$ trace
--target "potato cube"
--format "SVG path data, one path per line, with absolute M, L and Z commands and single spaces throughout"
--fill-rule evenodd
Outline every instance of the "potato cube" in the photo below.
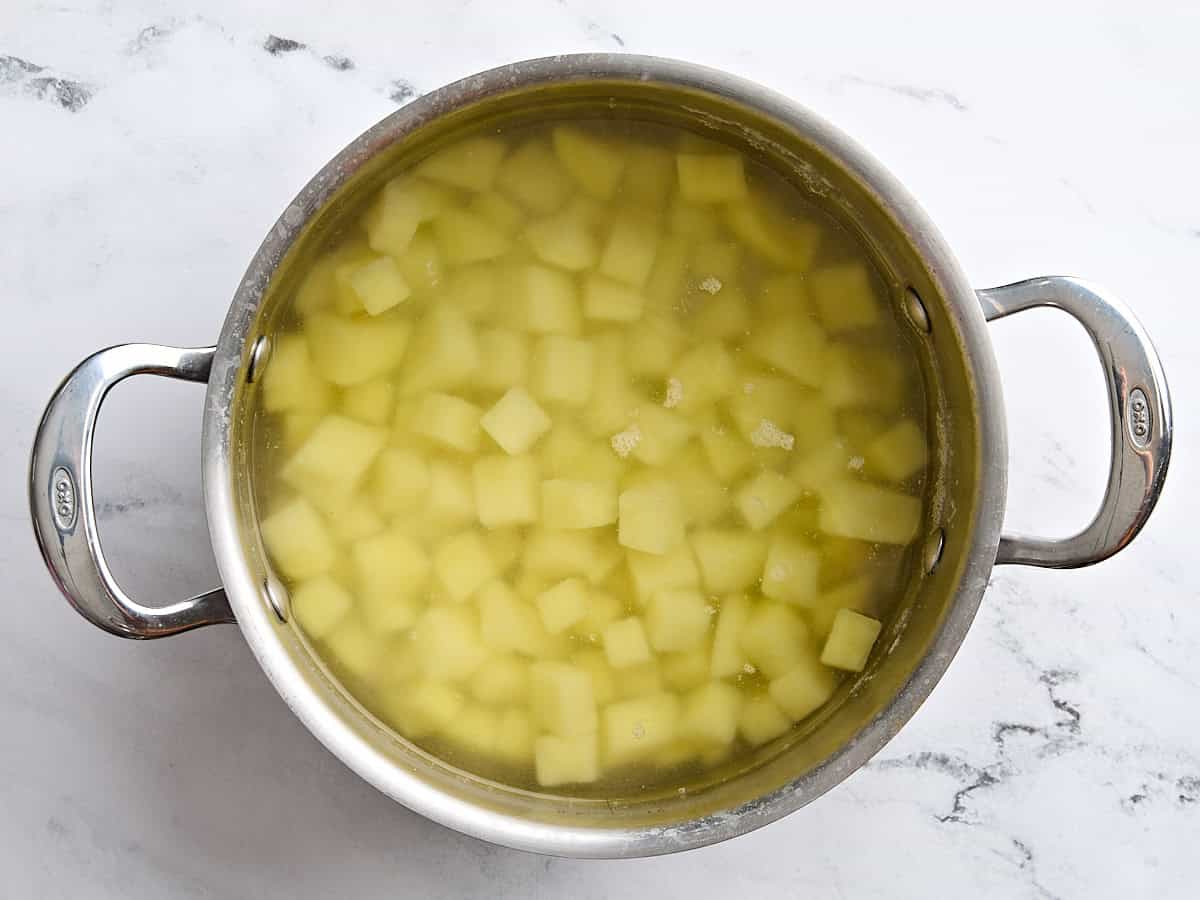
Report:
M 286 453 L 294 452 L 312 432 L 323 417 L 322 413 L 295 411 L 284 414 L 280 430 L 280 449 Z
M 701 572 L 704 587 L 711 592 L 721 594 L 747 589 L 756 584 L 761 576 L 767 550 L 766 541 L 762 536 L 737 529 L 704 529 L 691 534 L 691 544 Z
M 594 364 L 594 347 L 589 341 L 562 335 L 551 334 L 542 337 L 537 343 L 531 362 L 531 388 L 542 401 L 576 407 L 584 406 L 591 396 Z
M 358 679 L 364 679 L 374 674 L 384 654 L 385 646 L 381 636 L 355 616 L 349 616 L 325 639 L 324 644 L 327 658 L 336 672 Z
M 452 601 L 460 603 L 466 600 L 483 584 L 496 575 L 495 565 L 486 545 L 478 534 L 473 532 L 464 532 L 446 539 L 436 549 L 433 559 L 434 573 Z
M 384 431 L 338 415 L 329 415 L 324 418 L 295 453 L 287 460 L 281 471 L 282 479 L 320 505 L 341 503 L 348 499 L 385 443 L 387 435 Z
M 620 563 L 621 553 L 609 534 L 578 530 L 553 531 L 537 530 L 528 535 L 523 563 L 527 571 L 546 579 L 555 580 L 582 574 L 592 585 L 600 582 Z
M 592 643 L 601 642 L 603 631 L 608 625 L 622 617 L 624 613 L 624 605 L 612 592 L 592 590 L 590 597 L 590 602 L 587 614 L 572 627 L 572 633 Z
M 840 480 L 827 485 L 823 488 L 820 515 L 820 528 L 827 534 L 877 543 L 908 545 L 916 537 L 921 525 L 922 507 L 921 499 L 862 482 Z
M 713 642 L 711 661 L 711 673 L 713 678 L 723 678 L 742 674 L 750 661 L 741 647 L 741 636 L 753 610 L 753 606 L 745 595 L 730 595 L 721 600 Z
M 613 195 L 625 166 L 625 159 L 615 147 L 603 140 L 571 126 L 562 125 L 555 128 L 552 136 L 554 149 L 560 163 L 587 195 L 606 201 Z
M 666 480 L 643 485 L 623 491 L 618 498 L 618 541 L 622 546 L 647 553 L 666 554 L 676 548 L 684 539 L 684 520 L 682 507 L 676 486 Z
M 436 731 L 443 731 L 460 713 L 468 701 L 460 689 L 442 681 L 427 679 L 419 682 L 409 691 L 405 700 L 402 704 L 404 732 L 409 737 L 420 738 Z
M 659 693 L 616 702 L 605 707 L 603 714 L 604 761 L 606 765 L 620 765 L 647 758 L 674 740 L 677 735 L 681 709 L 679 698 L 672 693 Z
M 603 482 L 562 479 L 551 479 L 542 482 L 541 490 L 542 506 L 542 525 L 552 529 L 586 529 L 611 524 L 617 521 L 617 489 L 614 481 Z
M 877 620 L 850 609 L 843 608 L 838 610 L 833 621 L 832 629 L 821 653 L 820 662 L 827 666 L 853 672 L 861 672 L 865 666 L 871 650 L 882 628 L 882 624 Z
M 554 212 L 565 203 L 572 191 L 572 179 L 562 167 L 548 142 L 538 137 L 524 143 L 502 162 L 497 173 L 496 185 L 502 192 L 533 212 L 544 215 Z
M 330 314 L 316 314 L 309 319 L 305 331 L 310 356 L 316 369 L 323 378 L 340 386 L 347 386 L 372 380 L 397 368 L 405 357 L 411 329 L 411 322 L 390 315 L 361 319 L 349 319 Z
M 480 426 L 481 409 L 454 395 L 432 392 L 421 398 L 411 425 L 413 431 L 444 446 L 467 453 L 472 453 L 478 450 L 481 435 Z
M 654 265 L 646 282 L 644 292 L 650 302 L 650 308 L 660 314 L 674 314 L 683 310 L 683 301 L 689 261 L 689 243 L 685 238 L 675 235 L 669 235 L 660 242 Z
M 622 180 L 622 191 L 624 196 L 637 197 L 644 209 L 659 210 L 665 203 L 673 188 L 676 176 L 674 155 L 660 146 L 637 143 L 627 147 L 625 168 Z
M 634 322 L 641 318 L 645 302 L 644 296 L 635 289 L 601 275 L 591 275 L 585 280 L 583 288 L 583 311 L 585 318 L 595 321 L 622 322 Z
M 624 699 L 659 694 L 664 690 L 664 683 L 657 661 L 651 661 L 621 669 L 613 669 L 614 682 L 617 698 Z
M 626 555 L 629 572 L 641 607 L 647 606 L 653 596 L 662 590 L 676 588 L 699 588 L 700 576 L 689 545 L 685 540 L 674 550 L 664 555 L 644 553 L 629 551 Z
M 538 264 L 524 264 L 516 267 L 509 280 L 510 319 L 512 327 L 538 334 L 578 335 L 582 323 L 577 286 L 574 279 L 564 272 Z
M 485 191 L 491 186 L 507 150 L 505 143 L 497 137 L 475 137 L 457 141 L 429 156 L 416 167 L 416 172 L 423 177 L 451 186 L 472 191 Z
M 487 529 L 535 522 L 538 516 L 539 498 L 539 474 L 536 462 L 531 456 L 514 456 L 494 455 L 480 458 L 473 464 L 472 471 L 476 511 L 480 522 Z
M 777 678 L 787 673 L 803 659 L 814 656 L 809 644 L 808 628 L 803 619 L 791 608 L 780 603 L 768 602 L 759 605 L 750 615 L 742 629 L 739 640 L 741 649 L 753 665 L 769 679 Z
M 732 358 L 720 341 L 707 341 L 682 355 L 671 370 L 671 374 L 682 385 L 682 394 L 678 406 L 682 411 L 696 411 L 709 407 L 716 402 L 734 393 L 737 385 L 736 369 Z
M 364 216 L 364 225 L 367 233 L 369 247 L 378 252 L 396 255 L 403 252 L 408 246 L 421 222 L 425 220 L 426 205 L 420 191 L 416 189 L 417 180 L 402 175 L 387 183 L 379 193 L 378 198 Z
M 847 475 L 849 467 L 850 452 L 842 441 L 833 441 L 802 456 L 791 469 L 789 477 L 806 492 L 820 495 L 829 484 Z
M 535 733 L 527 713 L 520 709 L 508 709 L 501 713 L 497 727 L 495 751 L 500 758 L 511 763 L 525 764 L 533 761 Z
M 699 284 L 704 296 L 693 301 L 694 308 L 690 316 L 690 324 L 695 333 L 708 338 L 738 341 L 744 339 L 751 331 L 751 324 L 749 302 L 742 290 L 727 283 L 720 283 L 706 279 Z M 709 296 L 711 288 L 716 288 L 716 292 Z
M 820 554 L 809 542 L 784 534 L 776 534 L 771 539 L 762 573 L 762 592 L 766 597 L 808 607 L 817 599 L 820 563 Z
M 493 706 L 508 706 L 524 703 L 528 693 L 528 664 L 517 657 L 511 654 L 491 656 L 477 669 L 470 681 L 470 689 L 473 696 L 482 703 Z
M 385 448 L 380 454 L 373 465 L 368 482 L 368 490 L 377 511 L 386 516 L 393 516 L 414 508 L 425 498 L 430 486 L 430 468 L 421 454 L 409 449 Z
M 874 438 L 866 447 L 865 458 L 868 469 L 893 482 L 902 482 L 924 469 L 927 459 L 927 446 L 924 432 L 912 419 L 904 419 Z
M 602 275 L 637 289 L 642 288 L 646 283 L 654 263 L 659 238 L 658 231 L 652 220 L 645 216 L 629 213 L 618 214 L 614 221 L 600 259 L 597 271 Z
M 503 573 L 512 568 L 520 559 L 524 543 L 524 537 L 519 527 L 492 529 L 485 534 L 485 541 L 492 556 L 498 572 Z
M 561 737 L 554 735 L 542 735 L 534 740 L 535 773 L 538 784 L 544 787 L 554 787 L 571 783 L 588 783 L 596 780 L 599 775 L 599 768 L 597 760 L 597 739 L 594 732 L 570 737 Z
M 526 218 L 522 209 L 504 196 L 494 191 L 486 191 L 476 195 L 467 207 L 469 211 L 487 221 L 505 234 L 513 234 Z
M 791 728 L 792 722 L 768 695 L 758 695 L 748 699 L 742 708 L 739 724 L 739 734 L 751 745 L 757 747 L 770 741 L 785 733 Z
M 331 534 L 339 544 L 353 543 L 383 530 L 385 523 L 375 510 L 373 504 L 360 492 L 342 506 L 330 513 L 327 522 Z
M 424 229 L 420 229 L 416 234 L 405 251 L 395 258 L 399 270 L 415 296 L 425 297 L 443 285 L 446 275 L 442 253 L 433 236 Z
M 805 653 L 787 673 L 772 679 L 767 690 L 771 698 L 793 721 L 799 721 L 814 712 L 830 699 L 837 685 L 837 678 L 832 671 L 824 666 L 810 653 Z
M 342 394 L 342 410 L 347 416 L 371 425 L 383 425 L 391 421 L 395 408 L 395 387 L 389 380 L 378 379 L 346 388 Z
M 326 575 L 302 582 L 293 590 L 290 600 L 290 608 L 298 623 L 311 639 L 321 639 L 330 635 L 350 610 L 353 604 L 352 596 L 336 581 Z
M 822 228 L 814 223 L 798 220 L 769 207 L 767 198 L 751 196 L 744 201 L 730 204 L 725 208 L 725 220 L 730 231 L 749 247 L 775 265 L 792 269 L 807 270 L 815 257 L 821 238 Z
M 402 393 L 410 395 L 429 390 L 446 390 L 455 388 L 467 382 L 480 365 L 479 347 L 472 326 L 462 313 L 454 307 L 435 305 L 416 326 L 401 378 Z
M 480 363 L 474 377 L 475 385 L 487 391 L 502 392 L 525 383 L 527 378 L 529 351 L 528 340 L 525 335 L 508 329 L 493 328 L 481 330 L 478 336 Z
M 594 436 L 604 438 L 607 443 L 612 435 L 628 427 L 639 408 L 647 399 L 643 391 L 632 384 L 627 364 L 624 337 L 619 333 L 610 331 L 592 337 L 593 355 L 593 372 L 591 396 L 582 413 L 583 423 Z
M 878 592 L 875 577 L 868 573 L 847 580 L 824 592 L 808 612 L 814 635 L 820 639 L 827 638 L 830 633 L 838 611 L 844 608 L 866 614 L 874 613 L 877 609 L 876 602 Z
M 689 238 L 692 242 L 710 240 L 718 235 L 720 228 L 720 221 L 715 208 L 710 206 L 698 206 L 686 202 L 677 195 L 671 204 L 667 218 L 667 228 L 671 233 Z
M 794 432 L 793 424 L 798 422 L 800 406 L 807 394 L 807 390 L 786 379 L 769 376 L 751 374 L 745 375 L 739 389 L 726 403 L 728 412 L 740 435 L 747 441 L 756 446 L 794 446 L 794 433 L 792 441 L 771 443 L 761 439 L 765 420 L 770 427 L 783 432 Z M 808 423 L 800 421 L 800 425 L 807 429 Z
M 604 482 L 618 480 L 625 470 L 625 466 L 606 443 L 592 440 L 569 421 L 561 421 L 554 426 L 540 446 L 540 456 L 544 474 L 550 477 Z
M 596 733 L 598 721 L 591 674 L 582 668 L 558 661 L 540 661 L 530 665 L 530 704 L 533 717 L 541 729 L 563 738 Z
M 538 613 L 533 606 L 520 599 L 510 586 L 501 580 L 491 580 L 478 590 L 478 601 L 480 610 L 482 639 L 488 647 L 499 652 L 512 651 L 533 657 L 545 643 L 546 635 Z
M 742 704 L 742 693 L 734 686 L 725 682 L 711 681 L 688 694 L 684 701 L 680 721 L 680 733 L 685 737 L 704 744 L 723 745 L 731 743 L 736 735 Z
M 742 484 L 734 494 L 734 503 L 742 517 L 752 529 L 759 531 L 766 527 L 781 513 L 799 499 L 802 489 L 795 482 L 776 472 L 768 470 L 763 470 Z
M 537 595 L 535 602 L 546 630 L 552 634 L 560 634 L 585 617 L 589 607 L 589 591 L 586 583 L 580 577 L 573 577 L 562 581 Z
M 614 672 L 609 664 L 603 651 L 599 649 L 590 648 L 575 652 L 570 658 L 571 664 L 588 672 L 592 680 L 593 695 L 597 704 L 602 705 L 609 703 L 616 697 L 616 686 Z
M 490 757 L 494 754 L 500 715 L 494 710 L 468 703 L 459 713 L 442 731 L 446 738 L 468 752 Z
M 355 544 L 351 552 L 358 587 L 365 606 L 364 611 L 368 624 L 379 630 L 395 631 L 410 627 L 416 610 L 412 600 L 427 584 L 430 568 L 429 560 L 423 549 L 409 537 L 393 532 L 387 532 L 364 539 Z
M 707 461 L 719 478 L 725 482 L 732 481 L 753 464 L 753 456 L 750 446 L 723 425 L 714 421 L 701 427 L 699 436 Z
M 369 262 L 356 266 L 347 273 L 346 280 L 349 287 L 357 298 L 363 309 L 371 316 L 376 316 L 398 305 L 408 299 L 412 291 L 395 260 L 389 256 L 381 256 Z
M 660 466 L 669 463 L 681 450 L 694 432 L 694 424 L 671 410 L 653 404 L 645 404 L 635 412 L 635 419 L 641 436 L 632 454 L 645 465 Z
M 895 353 L 831 342 L 826 353 L 826 368 L 823 391 L 826 400 L 832 408 L 868 407 L 889 412 L 899 412 L 905 397 L 905 373 Z
M 271 351 L 263 378 L 263 407 L 267 412 L 300 411 L 324 412 L 330 405 L 333 393 L 331 387 L 317 371 L 312 361 L 306 339 L 300 335 L 282 335 L 277 338 Z
M 711 676 L 710 649 L 707 644 L 703 644 L 699 648 L 685 652 L 664 654 L 660 659 L 660 669 L 665 683 L 672 689 L 679 691 L 689 691 L 700 686 L 709 681 Z
M 712 618 L 712 610 L 705 598 L 700 592 L 693 589 L 665 589 L 653 595 L 646 612 L 645 623 L 651 645 L 658 652 L 679 652 L 691 650 L 702 644 L 709 630 Z
M 444 461 L 436 460 L 429 463 L 429 478 L 426 508 L 427 515 L 435 522 L 447 524 L 464 523 L 476 519 L 475 499 L 470 474 L 458 465 Z
M 829 331 L 837 333 L 874 326 L 880 319 L 880 300 L 871 274 L 864 263 L 856 261 L 818 268 L 808 274 L 809 289 L 822 322 Z
M 412 646 L 420 658 L 421 668 L 427 677 L 441 680 L 462 681 L 470 677 L 489 656 L 480 636 L 478 620 L 473 608 L 466 606 L 430 606 L 421 616 L 415 625 Z
M 572 272 L 591 268 L 596 265 L 600 253 L 597 241 L 588 226 L 576 216 L 565 213 L 561 213 L 534 222 L 525 229 L 524 237 L 535 255 L 541 261 Z
M 527 452 L 551 426 L 551 419 L 522 386 L 510 388 L 483 416 L 480 423 L 489 436 L 509 455 L 518 455 Z
M 438 302 L 456 308 L 468 321 L 479 322 L 493 318 L 499 293 L 500 267 L 491 263 L 486 262 L 456 268 L 444 281 Z
M 733 153 L 714 154 L 680 153 L 676 159 L 680 196 L 688 202 L 700 204 L 721 203 L 741 200 L 748 195 L 741 156 Z
M 671 316 L 656 315 L 644 318 L 639 326 L 629 332 L 626 339 L 628 366 L 631 373 L 638 376 L 666 378 L 671 372 L 679 355 L 687 343 L 687 336 Z
M 652 657 L 642 622 L 638 617 L 630 617 L 609 624 L 603 631 L 604 650 L 608 661 L 614 668 L 620 669 L 650 661 Z
M 787 374 L 806 386 L 821 387 L 825 368 L 825 356 L 827 341 L 824 333 L 818 325 L 806 317 L 788 316 L 763 323 L 746 343 L 747 350 L 770 366 Z
M 261 523 L 260 529 L 263 540 L 273 562 L 283 576 L 294 579 L 306 579 L 323 573 L 332 567 L 337 558 L 335 546 L 323 519 L 311 503 L 302 498 L 296 498 L 272 511 Z

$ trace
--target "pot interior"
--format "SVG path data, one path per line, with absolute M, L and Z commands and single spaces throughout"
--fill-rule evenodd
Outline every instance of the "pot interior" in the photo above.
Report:
M 278 329 L 306 260 L 351 219 L 388 178 L 460 136 L 497 121 L 512 125 L 565 118 L 619 118 L 670 124 L 736 147 L 777 171 L 858 238 L 887 282 L 890 299 L 901 310 L 918 296 L 929 323 L 908 328 L 920 360 L 931 446 L 925 520 L 915 553 L 913 575 L 902 602 L 892 612 L 865 672 L 846 681 L 830 704 L 782 737 L 681 791 L 598 798 L 535 793 L 488 781 L 436 759 L 382 725 L 345 691 L 308 648 L 298 630 L 274 614 L 267 591 L 237 600 L 239 620 L 255 619 L 302 681 L 280 691 L 335 751 L 348 745 L 319 731 L 332 726 L 370 749 L 376 761 L 367 770 L 345 759 L 384 791 L 443 822 L 504 843 L 555 852 L 613 855 L 659 852 L 707 843 L 761 825 L 813 799 L 862 764 L 912 714 L 946 666 L 975 610 L 982 584 L 971 553 L 980 539 L 983 413 L 978 395 L 978 361 L 963 328 L 978 314 L 950 259 L 901 190 L 828 127 L 768 93 L 704 70 L 683 67 L 677 79 L 597 72 L 583 64 L 579 69 L 507 80 L 477 76 L 417 101 L 368 132 L 314 179 L 280 221 L 297 227 L 279 249 L 286 249 L 264 289 L 247 336 L 231 417 L 230 471 L 237 503 L 238 538 L 254 584 L 272 582 L 258 531 L 251 471 L 255 471 L 254 394 L 260 387 L 245 377 L 256 338 Z M 451 797 L 459 808 L 484 812 L 477 826 L 453 811 L 439 812 L 437 797 Z M 316 704 L 327 714 L 317 728 L 297 705 Z M 516 820 L 533 828 L 521 836 L 507 827 Z M 588 844 L 588 833 L 618 835 Z

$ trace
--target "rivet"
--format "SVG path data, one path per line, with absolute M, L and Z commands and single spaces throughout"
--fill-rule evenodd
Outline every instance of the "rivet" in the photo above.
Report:
M 921 298 L 911 286 L 905 289 L 904 309 L 913 326 L 923 333 L 931 333 L 931 323 L 925 306 Z
M 271 342 L 267 336 L 263 335 L 256 340 L 250 355 L 247 367 L 246 383 L 253 383 L 268 360 L 271 348 Z
M 944 550 L 945 540 L 944 530 L 939 528 L 933 531 L 925 541 L 923 552 L 923 563 L 926 574 L 932 574 L 940 562 Z
M 289 608 L 290 596 L 286 588 L 276 579 L 272 576 L 267 576 L 263 583 L 263 591 L 270 606 L 281 623 L 287 623 L 289 616 Z

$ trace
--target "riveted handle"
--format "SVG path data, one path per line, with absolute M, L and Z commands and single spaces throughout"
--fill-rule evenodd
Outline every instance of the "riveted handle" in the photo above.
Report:
M 1163 490 L 1172 444 L 1172 414 L 1167 384 L 1159 357 L 1140 323 L 1125 305 L 1096 286 L 1072 277 L 1057 276 L 1037 278 L 977 292 L 987 321 L 1036 307 L 1052 307 L 1072 315 L 1086 330 L 1100 358 L 1108 390 L 1112 448 L 1111 466 L 1105 494 L 1098 512 L 1088 526 L 1074 536 L 1056 540 L 1010 534 L 1001 537 L 996 564 L 1018 564 L 1062 568 L 1082 567 L 1104 560 L 1126 546 L 1144 526 Z
M 218 589 L 161 607 L 144 606 L 130 598 L 118 585 L 107 564 L 99 540 L 92 484 L 92 457 L 95 429 L 100 407 L 108 391 L 123 378 L 138 374 L 152 374 L 195 382 L 207 382 L 215 348 L 178 348 L 147 344 L 126 344 L 102 350 L 89 357 L 67 376 L 49 402 L 36 433 L 30 466 L 30 503 L 36 539 L 53 579 L 74 608 L 89 621 L 112 634 L 129 638 L 159 638 L 204 625 L 235 621 L 224 592 Z

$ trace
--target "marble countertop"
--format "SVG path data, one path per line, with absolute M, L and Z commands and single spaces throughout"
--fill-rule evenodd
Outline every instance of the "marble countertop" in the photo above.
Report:
M 0 630 L 0 893 L 7 897 L 720 897 L 1193 897 L 1200 830 L 1200 577 L 1194 569 L 1195 391 L 1200 391 L 1195 267 L 1200 259 L 1200 95 L 1194 62 L 1200 15 L 1181 4 L 1012 3 L 985 19 L 964 4 L 918 0 L 874 12 L 850 2 L 802 13 L 797 4 L 747 0 L 710 14 L 698 3 L 558 0 L 426 4 L 145 0 L 15 2 L 0 13 L 0 279 L 6 348 L 0 366 L 0 566 L 10 586 Z M 778 89 L 825 115 L 869 147 L 922 201 L 980 288 L 1038 274 L 1075 273 L 1105 284 L 1134 307 L 1161 349 L 1177 406 L 1177 449 L 1165 496 L 1145 533 L 1125 553 L 1088 571 L 997 570 L 974 627 L 942 683 L 908 726 L 864 769 L 804 811 L 737 841 L 674 858 L 617 862 L 562 861 L 499 849 L 437 827 L 377 794 L 318 745 L 272 691 L 235 628 L 211 628 L 162 642 L 124 643 L 89 627 L 67 607 L 44 572 L 28 528 L 24 482 L 31 436 L 43 403 L 66 370 L 95 348 L 128 340 L 200 345 L 214 340 L 234 287 L 258 242 L 303 181 L 351 138 L 404 101 L 469 72 L 519 58 L 576 50 L 628 51 L 681 57 L 728 69 Z M 196 386 L 141 379 L 116 391 L 101 422 L 95 475 L 106 546 L 130 593 L 158 602 L 215 584 L 200 496 L 198 435 L 203 396 Z M 1080 330 L 1051 312 L 1035 312 L 993 326 L 1011 424 L 1010 526 L 1059 535 L 1085 522 L 1099 499 L 1107 463 L 1106 410 L 1097 364 Z

